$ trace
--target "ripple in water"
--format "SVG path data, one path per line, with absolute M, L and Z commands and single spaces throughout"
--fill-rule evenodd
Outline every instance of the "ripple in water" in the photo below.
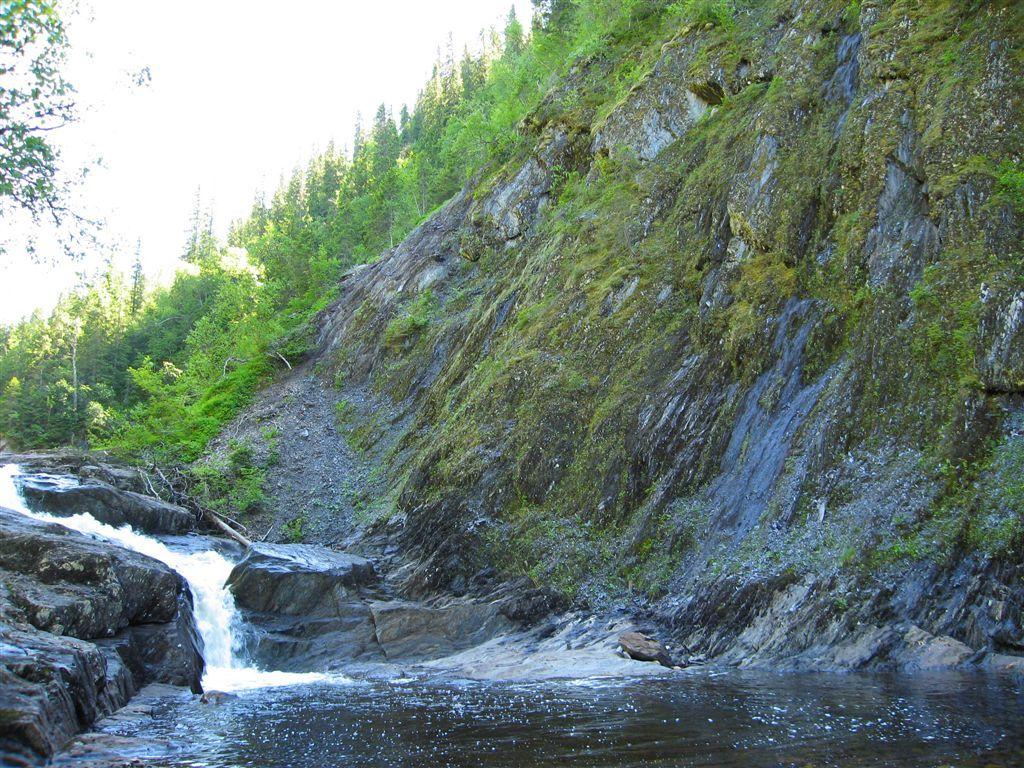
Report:
M 172 745 L 172 754 L 159 765 L 219 768 L 296 768 L 420 766 L 482 767 L 539 766 L 730 768 L 860 768 L 888 766 L 908 768 L 1024 766 L 1024 710 L 1020 691 L 1007 681 L 978 675 L 948 674 L 907 677 L 732 673 L 635 681 L 600 681 L 584 687 L 563 681 L 526 684 L 483 682 L 364 682 L 342 687 L 321 685 L 253 691 L 215 708 L 188 702 L 167 702 L 151 719 L 110 728 L 112 734 L 156 738 Z

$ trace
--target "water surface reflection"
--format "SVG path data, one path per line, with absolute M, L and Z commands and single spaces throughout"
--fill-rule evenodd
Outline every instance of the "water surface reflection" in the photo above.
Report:
M 907 677 L 729 674 L 632 681 L 586 681 L 533 684 L 410 681 L 365 682 L 342 686 L 323 685 L 251 691 L 218 707 L 191 703 L 165 704 L 152 722 L 120 727 L 126 735 L 156 736 L 169 739 L 181 752 L 166 765 L 245 766 L 296 768 L 339 766 L 739 766 L 746 768 L 789 766 L 1024 766 L 1024 698 L 1019 683 L 980 675 L 940 674 Z

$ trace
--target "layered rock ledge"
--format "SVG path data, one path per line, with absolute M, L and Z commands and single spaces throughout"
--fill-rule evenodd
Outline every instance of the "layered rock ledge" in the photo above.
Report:
M 516 627 L 508 617 L 506 601 L 440 600 L 432 603 L 399 599 L 380 579 L 372 563 L 362 557 L 310 545 L 279 545 L 255 544 L 234 569 L 227 583 L 250 628 L 248 651 L 257 662 L 270 668 L 293 671 L 331 669 L 348 662 L 421 661 L 435 659 L 476 646 Z
M 199 690 L 203 667 L 202 642 L 195 625 L 190 594 L 184 580 L 167 566 L 144 555 L 81 535 L 64 527 L 31 519 L 11 510 L 0 508 L 0 722 L 0 750 L 12 764 L 30 765 L 44 762 L 81 730 L 127 703 L 139 688 L 155 681 Z
M 124 490 L 101 480 L 90 479 L 80 484 L 70 485 L 64 482 L 50 482 L 43 476 L 30 476 L 21 481 L 21 490 L 26 500 L 33 509 L 62 517 L 85 513 L 104 523 L 117 527 L 127 525 L 148 534 L 167 535 L 182 535 L 195 529 L 196 519 L 188 510 L 157 498 L 130 490 Z

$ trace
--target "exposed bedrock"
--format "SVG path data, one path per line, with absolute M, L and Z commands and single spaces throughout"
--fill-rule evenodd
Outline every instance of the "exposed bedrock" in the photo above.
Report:
M 349 661 L 420 661 L 438 658 L 474 646 L 517 626 L 509 616 L 517 603 L 499 599 L 488 601 L 440 600 L 428 604 L 395 598 L 391 589 L 380 580 L 372 564 L 364 558 L 311 545 L 278 545 L 254 544 L 232 571 L 228 584 L 247 623 L 247 650 L 257 662 L 271 668 L 300 671 L 336 668 Z
M 196 523 L 194 515 L 185 509 L 152 496 L 122 489 L 101 480 L 89 479 L 79 484 L 70 485 L 64 480 L 53 482 L 44 477 L 30 476 L 20 480 L 21 492 L 32 509 L 58 516 L 68 516 L 85 513 L 104 523 L 117 527 L 128 525 L 144 533 L 160 535 L 180 535 L 194 530 Z M 94 476 L 111 475 L 110 471 L 94 467 L 85 470 Z
M 0 710 L 3 724 L 0 750 L 8 760 L 31 764 L 45 760 L 77 732 L 126 703 L 139 687 L 155 681 L 199 690 L 203 666 L 202 645 L 194 621 L 190 594 L 183 579 L 163 564 L 149 557 L 81 535 L 59 525 L 37 521 L 0 507 Z
M 143 474 L 138 468 L 129 465 L 110 455 L 100 452 L 91 452 L 69 449 L 57 449 L 24 453 L 12 453 L 0 452 L 0 464 L 16 464 L 33 473 L 40 474 L 52 473 L 57 475 L 76 476 L 83 481 L 95 480 L 112 485 L 122 490 L 145 494 L 151 491 Z
M 289 617 L 286 638 L 351 621 L 354 653 L 383 655 L 370 605 L 398 600 L 439 611 L 451 604 L 485 605 L 502 583 L 561 594 L 562 605 L 597 613 L 629 608 L 658 639 L 721 663 L 816 669 L 1014 667 L 1024 653 L 1021 506 L 1024 502 L 1024 210 L 1017 189 L 1024 125 L 1019 5 L 796 1 L 786 7 L 746 3 L 729 25 L 675 25 L 630 55 L 629 77 L 602 51 L 574 64 L 519 127 L 523 145 L 478 176 L 380 260 L 346 273 L 336 301 L 323 312 L 310 359 L 276 381 L 212 445 L 228 452 L 229 437 L 259 446 L 268 427 L 280 430 L 279 465 L 267 469 L 273 537 L 299 508 L 318 542 L 374 555 L 381 580 L 348 587 L 314 624 Z M 305 477 L 309 463 L 330 471 Z

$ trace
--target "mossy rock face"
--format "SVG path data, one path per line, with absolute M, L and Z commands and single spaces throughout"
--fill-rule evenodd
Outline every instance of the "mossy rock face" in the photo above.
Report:
M 1016 533 L 993 508 L 1014 453 L 1006 444 L 1022 385 L 1021 311 L 1024 216 L 1014 173 L 1024 148 L 1020 3 L 802 1 L 737 5 L 730 24 L 645 23 L 632 42 L 614 41 L 629 61 L 598 53 L 576 64 L 521 127 L 528 146 L 478 177 L 388 256 L 347 279 L 319 339 L 361 410 L 383 445 L 376 487 L 387 487 L 403 545 L 417 558 L 415 591 L 474 589 L 474 574 L 494 569 L 502 577 L 526 576 L 596 605 L 632 594 L 670 622 L 710 620 L 686 596 L 743 597 L 767 611 L 776 595 L 828 594 L 827 603 L 859 616 L 852 583 L 966 557 L 1014 551 Z M 429 289 L 430 312 L 414 309 Z
M 976 363 L 980 373 L 981 381 L 986 390 L 994 392 L 1024 392 L 1024 291 L 1019 276 L 1016 285 L 993 290 L 990 286 L 983 286 L 980 298 L 982 306 L 976 353 Z

